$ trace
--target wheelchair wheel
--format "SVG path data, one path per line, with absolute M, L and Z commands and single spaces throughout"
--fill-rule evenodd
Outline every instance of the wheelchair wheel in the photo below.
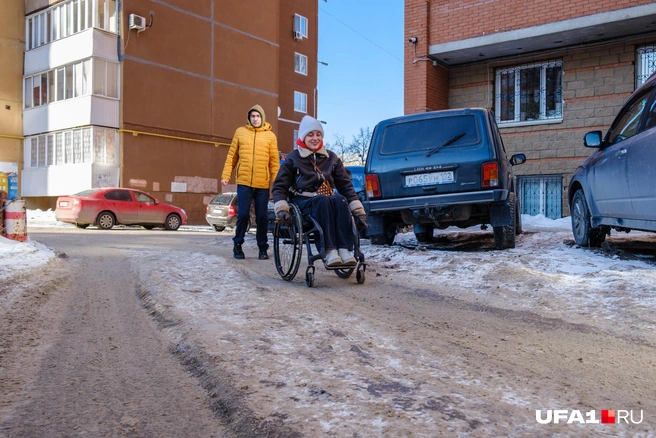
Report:
M 302 227 L 302 218 L 298 208 L 295 204 L 290 204 L 290 208 L 291 222 L 289 227 L 276 222 L 273 234 L 274 261 L 277 271 L 282 278 L 287 281 L 292 281 L 295 277 L 299 268 L 302 255 L 303 242 Z

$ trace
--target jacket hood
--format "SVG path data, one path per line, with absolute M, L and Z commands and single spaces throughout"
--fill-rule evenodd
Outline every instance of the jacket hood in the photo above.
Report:
M 261 116 L 262 121 L 262 125 L 259 127 L 261 128 L 265 126 L 266 122 L 266 118 L 265 113 L 263 109 L 260 105 L 256 104 L 248 110 L 247 115 L 247 126 L 252 126 L 250 120 L 250 113 L 253 111 L 257 111 Z

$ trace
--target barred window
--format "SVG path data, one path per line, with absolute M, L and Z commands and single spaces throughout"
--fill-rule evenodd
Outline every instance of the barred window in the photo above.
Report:
M 542 121 L 562 121 L 562 61 L 550 61 L 538 63 L 504 68 L 496 70 L 495 91 L 495 111 L 497 123 L 503 125 L 518 123 L 528 123 Z
M 636 88 L 643 84 L 649 77 L 652 74 L 656 71 L 656 44 L 639 47 L 636 52 Z

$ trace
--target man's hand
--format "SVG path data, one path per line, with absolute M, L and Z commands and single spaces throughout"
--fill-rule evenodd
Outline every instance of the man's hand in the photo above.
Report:
M 290 211 L 285 210 L 281 210 L 276 213 L 277 220 L 278 222 L 285 226 L 290 226 L 291 224 L 291 216 L 289 212 Z
M 228 184 L 228 180 L 221 180 L 221 184 L 224 186 Z
M 355 218 L 356 227 L 360 232 L 368 227 L 367 218 L 366 214 L 359 214 L 361 215 L 356 215 Z

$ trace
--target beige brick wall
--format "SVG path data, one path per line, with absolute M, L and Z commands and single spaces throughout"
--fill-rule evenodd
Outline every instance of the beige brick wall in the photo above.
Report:
M 584 147 L 582 139 L 585 133 L 594 130 L 606 131 L 623 104 L 635 89 L 634 66 L 636 46 L 653 41 L 642 40 L 629 43 L 618 43 L 593 49 L 582 49 L 553 54 L 541 60 L 563 60 L 563 121 L 559 123 L 500 128 L 508 154 L 525 153 L 529 161 L 515 169 L 517 175 L 563 175 L 563 214 L 568 215 L 566 188 L 573 173 L 579 164 L 593 151 Z M 494 78 L 496 68 L 523 64 L 541 59 L 525 58 L 503 63 L 475 65 L 451 69 L 449 77 L 449 108 L 474 107 L 494 108 Z

